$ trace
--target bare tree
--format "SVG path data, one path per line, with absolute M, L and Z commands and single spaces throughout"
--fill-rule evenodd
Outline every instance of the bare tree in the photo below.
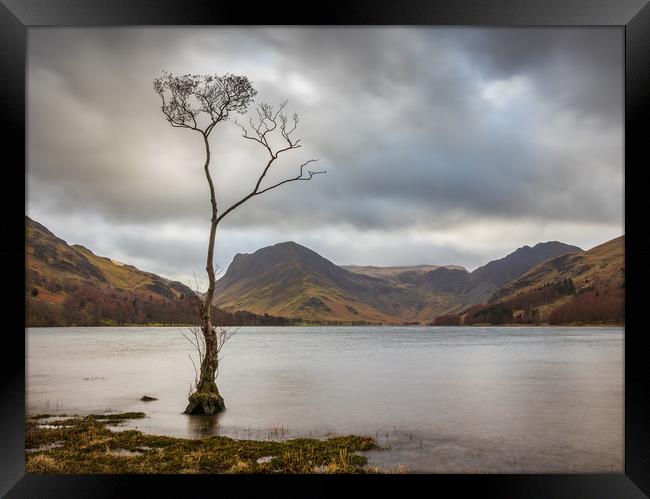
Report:
M 325 172 L 306 169 L 316 159 L 311 159 L 299 165 L 299 175 L 264 186 L 264 180 L 275 162 L 281 154 L 301 147 L 300 140 L 293 137 L 298 124 L 298 117 L 295 113 L 290 121 L 284 112 L 286 101 L 276 109 L 265 103 L 260 103 L 246 126 L 236 123 L 242 129 L 244 138 L 257 142 L 267 151 L 268 159 L 250 192 L 224 210 L 219 212 L 213 180 L 210 171 L 211 154 L 209 136 L 217 124 L 230 118 L 230 114 L 244 114 L 257 93 L 246 76 L 230 75 L 188 75 L 176 76 L 164 71 L 162 76 L 154 80 L 153 87 L 162 100 L 161 110 L 172 127 L 183 128 L 200 134 L 205 148 L 204 172 L 209 186 L 211 210 L 211 223 L 206 265 L 208 280 L 208 289 L 202 300 L 198 300 L 199 324 L 204 343 L 200 351 L 200 365 L 194 392 L 190 394 L 185 414 L 215 414 L 226 408 L 216 384 L 219 360 L 218 354 L 222 344 L 221 339 L 225 338 L 213 323 L 211 313 L 216 281 L 214 266 L 214 249 L 217 227 L 226 216 L 250 199 L 290 182 L 311 180 L 314 175 Z

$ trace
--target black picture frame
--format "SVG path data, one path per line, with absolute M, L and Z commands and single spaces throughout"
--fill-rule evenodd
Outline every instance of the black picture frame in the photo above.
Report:
M 484 497 L 646 497 L 650 492 L 650 385 L 648 381 L 646 332 L 640 319 L 645 302 L 643 288 L 648 279 L 649 246 L 644 237 L 644 169 L 647 165 L 645 124 L 650 123 L 648 91 L 650 87 L 650 6 L 646 0 L 452 0 L 424 2 L 364 0 L 346 3 L 332 2 L 326 4 L 268 3 L 253 7 L 232 2 L 175 0 L 0 0 L 0 85 L 4 123 L 9 125 L 3 136 L 3 153 L 5 192 L 3 196 L 3 238 L 0 251 L 8 281 L 5 301 L 6 323 L 3 340 L 16 337 L 0 363 L 2 406 L 0 417 L 0 494 L 9 497 L 128 497 L 146 489 L 148 495 L 167 497 L 179 486 L 189 495 L 203 486 L 221 494 L 224 487 L 236 486 L 239 494 L 250 484 L 288 495 L 288 486 L 303 486 L 308 496 L 342 494 L 351 482 L 358 482 L 365 494 L 372 490 L 403 492 L 406 485 L 417 483 L 432 493 L 451 487 L 455 495 L 472 492 Z M 229 477 L 225 476 L 45 475 L 24 474 L 24 417 L 25 399 L 24 338 L 17 333 L 24 327 L 24 301 L 18 289 L 24 285 L 24 213 L 20 213 L 21 185 L 26 189 L 24 171 L 16 165 L 25 164 L 25 86 L 27 29 L 33 26 L 208 25 L 259 25 L 368 24 L 518 26 L 619 26 L 625 33 L 625 220 L 626 244 L 625 413 L 625 472 L 616 474 L 558 475 L 440 475 L 325 477 Z

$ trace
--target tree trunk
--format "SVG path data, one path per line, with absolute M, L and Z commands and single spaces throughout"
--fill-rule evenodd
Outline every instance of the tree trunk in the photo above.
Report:
M 219 392 L 216 383 L 215 376 L 218 365 L 216 342 L 217 338 L 214 329 L 205 329 L 203 323 L 201 327 L 204 335 L 206 346 L 203 359 L 201 360 L 200 375 L 195 391 L 189 397 L 187 406 L 185 410 L 185 414 L 215 414 L 225 410 L 225 406 L 224 401 Z
M 212 211 L 211 226 L 206 266 L 209 282 L 208 290 L 205 296 L 200 316 L 200 324 L 205 343 L 205 350 L 201 363 L 199 379 L 195 390 L 189 397 L 189 402 L 184 414 L 215 414 L 225 409 L 224 401 L 219 393 L 216 383 L 216 374 L 218 366 L 218 338 L 211 317 L 211 308 L 216 281 L 213 262 L 216 231 L 218 222 L 217 213 L 217 207 L 214 187 L 209 170 L 210 152 L 207 134 L 203 134 L 206 151 L 206 160 L 204 168 L 210 190 Z

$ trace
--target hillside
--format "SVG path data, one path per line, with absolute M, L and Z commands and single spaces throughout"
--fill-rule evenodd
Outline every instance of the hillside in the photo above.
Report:
M 622 323 L 624 319 L 624 271 L 625 265 L 624 246 L 624 235 L 585 251 L 568 254 L 546 260 L 537 265 L 520 277 L 499 288 L 491 297 L 487 306 L 482 310 L 471 311 L 470 315 L 474 315 L 476 320 L 486 319 L 490 313 L 496 321 L 530 323 L 548 322 L 552 324 L 567 323 Z
M 458 297 L 458 305 L 449 311 L 451 312 L 457 311 L 462 307 L 484 302 L 500 287 L 508 282 L 521 276 L 539 263 L 549 258 L 568 253 L 582 251 L 581 248 L 555 241 L 551 241 L 537 244 L 532 247 L 525 245 L 504 257 L 490 262 L 472 272 L 467 283 L 460 291 Z
M 42 225 L 26 216 L 26 276 L 26 326 L 108 325 L 157 323 L 170 324 L 194 322 L 194 292 L 186 285 L 95 254 L 91 250 L 79 245 L 69 245 Z M 269 323 L 243 311 L 235 316 L 215 309 L 214 312 L 219 322 L 231 324 Z

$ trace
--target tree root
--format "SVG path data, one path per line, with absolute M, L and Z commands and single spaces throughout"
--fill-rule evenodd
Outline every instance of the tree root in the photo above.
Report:
M 210 391 L 197 391 L 190 395 L 188 404 L 184 412 L 185 414 L 194 415 L 211 415 L 216 414 L 225 410 L 225 404 L 223 398 L 219 395 L 221 394 Z

